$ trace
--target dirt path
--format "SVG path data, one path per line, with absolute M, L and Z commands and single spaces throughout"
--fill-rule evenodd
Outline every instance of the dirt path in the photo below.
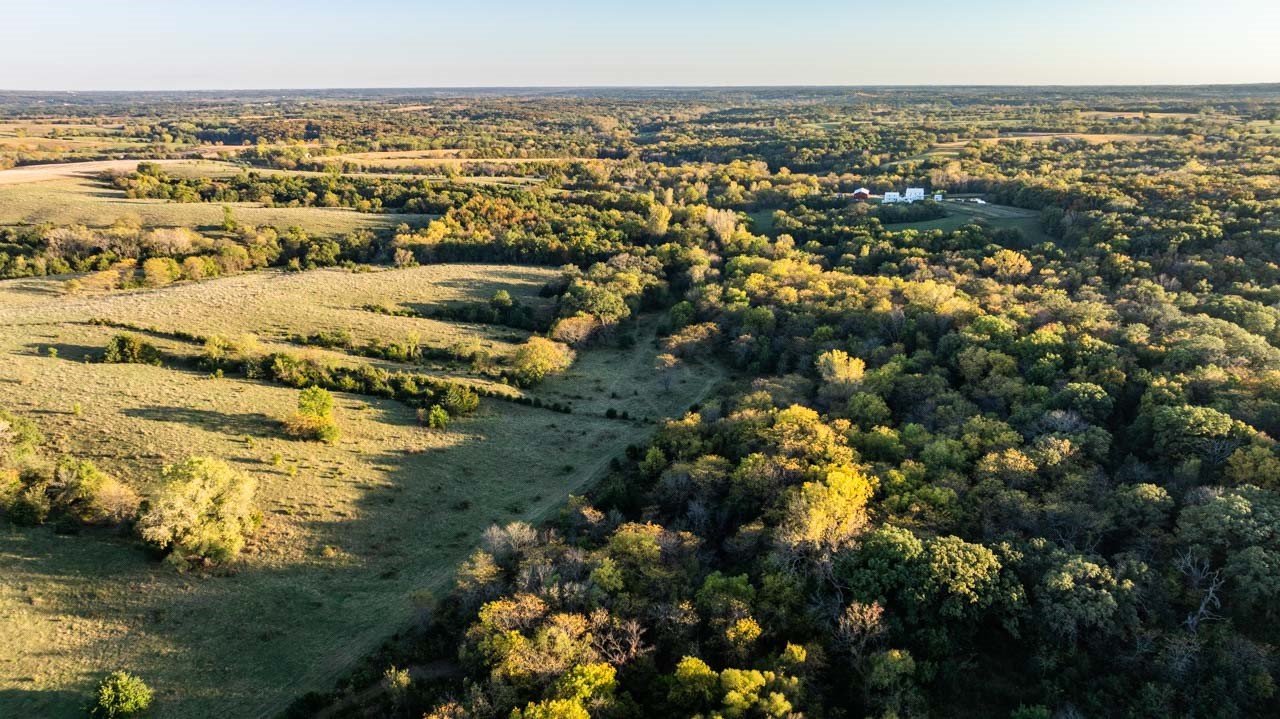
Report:
M 0 185 L 27 183 L 89 175 L 111 170 L 128 171 L 135 170 L 139 162 L 147 162 L 161 164 L 192 162 L 191 160 L 173 159 L 142 160 L 137 159 L 127 159 L 123 160 L 113 160 L 31 165 L 0 171 Z

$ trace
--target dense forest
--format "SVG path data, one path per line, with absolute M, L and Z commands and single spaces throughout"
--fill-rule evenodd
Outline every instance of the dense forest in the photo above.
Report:
M 152 163 L 100 179 L 101 186 L 137 198 L 428 215 L 421 223 L 329 236 L 239 223 L 230 207 L 221 228 L 34 226 L 0 228 L 0 275 L 108 273 L 122 285 L 164 284 L 262 268 L 481 261 L 562 266 L 562 281 L 546 286 L 555 316 L 537 317 L 502 300 L 466 316 L 536 330 L 569 347 L 626 344 L 634 316 L 661 316 L 664 363 L 718 362 L 732 377 L 717 393 L 614 459 L 607 477 L 544 524 L 496 524 L 458 570 L 451 590 L 422 603 L 421 621 L 398 634 L 331 693 L 301 696 L 288 715 L 625 719 L 644 717 L 1266 717 L 1280 712 L 1280 446 L 1280 94 L 1273 86 L 1235 89 L 756 91 L 550 93 L 525 97 L 401 95 L 273 97 L 243 120 L 238 98 L 178 96 L 119 106 L 134 136 L 244 147 L 234 174 L 179 177 Z M 340 155 L 414 150 L 459 150 L 453 170 L 415 177 Z M 878 193 L 911 185 L 948 198 L 900 208 L 849 198 L 859 186 Z M 975 197 L 1031 218 L 1021 226 L 949 209 Z M 69 118 L 110 113 L 109 96 L 59 108 Z M 0 103 L 0 113 L 22 116 L 20 99 Z

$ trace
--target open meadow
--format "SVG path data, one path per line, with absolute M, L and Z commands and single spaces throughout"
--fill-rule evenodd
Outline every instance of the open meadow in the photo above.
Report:
M 895 223 L 885 226 L 892 231 L 913 230 L 923 232 L 933 230 L 952 231 L 979 219 L 992 227 L 1004 229 L 1017 229 L 1022 233 L 1024 246 L 1053 241 L 1043 230 L 1038 212 L 1015 207 L 988 203 L 979 204 L 957 199 L 945 202 L 941 205 L 948 215 L 942 218 L 917 222 Z
M 314 233 L 329 234 L 394 226 L 401 223 L 424 224 L 431 219 L 430 215 L 361 213 L 345 208 L 298 207 L 265 207 L 257 203 L 179 203 L 162 200 L 127 198 L 124 192 L 98 180 L 95 175 L 106 170 L 127 171 L 136 168 L 139 160 L 114 160 L 97 162 L 31 166 L 0 171 L 0 225 L 53 223 L 58 225 L 81 224 L 90 227 L 107 227 L 121 217 L 137 218 L 145 226 L 216 228 L 222 223 L 224 205 L 232 207 L 237 221 L 247 225 L 280 227 L 301 226 Z M 166 172 L 176 175 L 233 175 L 238 168 L 227 163 L 203 160 L 160 161 Z
M 261 272 L 151 290 L 68 296 L 57 279 L 0 281 L 0 382 L 8 409 L 37 421 L 52 451 L 90 459 L 144 493 L 154 489 L 162 465 L 193 455 L 219 456 L 256 479 L 264 523 L 227 576 L 179 574 L 132 540 L 101 529 L 64 536 L 47 527 L 0 529 L 0 647 L 0 716 L 77 716 L 94 681 L 118 665 L 144 673 L 157 693 L 158 717 L 261 716 L 275 713 L 306 691 L 322 690 L 390 635 L 413 621 L 418 602 L 445 589 L 454 568 L 490 524 L 538 519 L 601 474 L 609 462 L 651 431 L 648 423 L 604 418 L 610 408 L 638 417 L 677 415 L 712 389 L 721 375 L 696 365 L 680 369 L 670 392 L 662 391 L 653 365 L 652 329 L 634 350 L 586 350 L 570 373 L 539 386 L 532 394 L 575 405 L 571 415 L 497 399 L 484 399 L 478 412 L 440 432 L 418 428 L 413 408 L 394 400 L 336 393 L 342 439 L 333 445 L 288 440 L 278 422 L 294 408 L 298 391 L 263 382 L 156 366 L 89 362 L 117 330 L 87 322 L 93 318 L 134 322 L 170 332 L 259 332 L 266 345 L 290 334 L 342 329 L 359 338 L 395 339 L 412 330 L 427 344 L 474 340 L 501 353 L 528 334 L 506 328 L 376 314 L 357 308 L 370 303 L 427 308 L 434 303 L 485 301 L 499 288 L 530 304 L 554 271 L 537 267 L 448 265 L 362 273 L 324 270 L 302 273 Z M 166 353 L 196 352 L 177 339 L 152 338 Z

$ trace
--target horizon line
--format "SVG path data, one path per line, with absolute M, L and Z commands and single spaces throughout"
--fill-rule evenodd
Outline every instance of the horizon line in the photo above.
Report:
M 1240 88 L 1280 86 L 1279 80 L 1262 82 L 1182 83 L 1007 83 L 981 84 L 949 83 L 835 84 L 638 84 L 518 85 L 431 85 L 341 86 L 248 87 L 126 88 L 62 89 L 0 88 L 0 93 L 73 94 L 102 93 L 173 93 L 345 91 L 389 91 L 508 90 L 627 90 L 632 89 L 657 90 L 823 89 L 927 89 L 931 88 L 952 89 L 1049 89 L 1056 88 L 1079 89 L 1102 88 L 1115 89 L 1136 88 Z

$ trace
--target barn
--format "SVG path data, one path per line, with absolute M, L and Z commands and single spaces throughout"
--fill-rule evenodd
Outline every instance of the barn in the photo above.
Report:
M 870 189 L 862 187 L 855 190 L 852 194 L 853 199 L 862 201 L 870 198 L 871 194 Z

